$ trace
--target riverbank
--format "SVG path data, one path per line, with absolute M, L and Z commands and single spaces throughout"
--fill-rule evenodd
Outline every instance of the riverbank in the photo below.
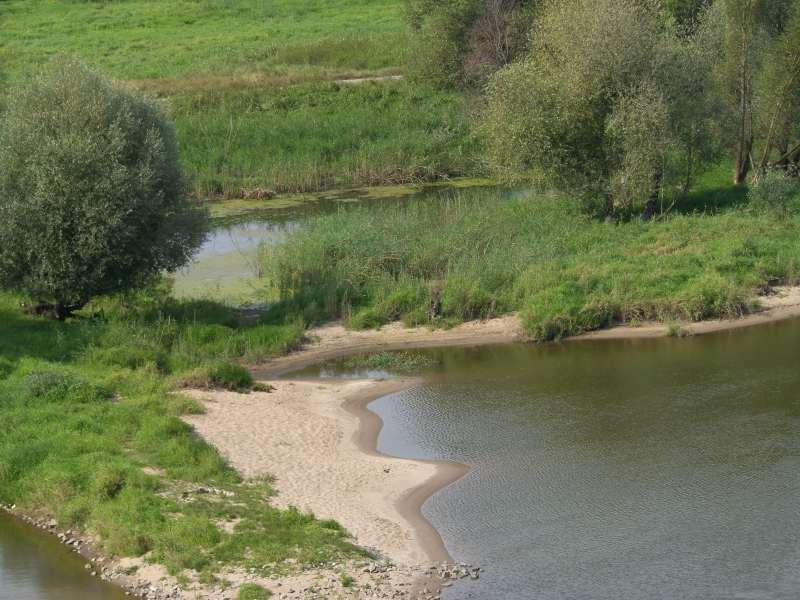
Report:
M 377 436 L 383 423 L 365 407 L 373 400 L 416 385 L 417 379 L 328 381 L 273 380 L 273 391 L 244 395 L 227 392 L 194 391 L 190 394 L 205 406 L 205 414 L 184 417 L 205 440 L 217 447 L 231 464 L 247 478 L 272 477 L 278 491 L 271 503 L 281 508 L 295 507 L 320 519 L 334 519 L 352 534 L 355 542 L 391 564 L 379 568 L 377 578 L 368 565 L 349 576 L 355 577 L 351 590 L 342 590 L 340 585 L 326 588 L 326 594 L 343 594 L 329 597 L 370 597 L 364 590 L 370 589 L 379 597 L 424 598 L 434 594 L 443 582 L 430 571 L 438 565 L 453 562 L 438 533 L 421 514 L 421 506 L 430 495 L 462 477 L 467 468 L 448 462 L 405 460 L 377 453 Z M 291 579 L 293 589 L 317 587 L 320 579 L 330 579 L 331 571 L 313 571 Z M 255 582 L 279 597 L 287 582 L 261 578 Z
M 269 378 L 322 362 L 359 354 L 387 351 L 440 347 L 476 346 L 536 341 L 526 333 L 522 319 L 516 314 L 482 321 L 470 321 L 449 329 L 433 329 L 426 327 L 406 327 L 399 322 L 368 330 L 353 330 L 336 321 L 307 331 L 305 344 L 299 349 L 286 355 L 275 358 L 264 364 L 250 367 L 257 378 Z M 695 322 L 680 322 L 668 323 L 646 322 L 634 325 L 620 325 L 565 338 L 561 341 L 610 340 L 652 338 L 691 335 L 700 335 L 738 329 L 800 317 L 800 286 L 773 287 L 770 294 L 751 299 L 754 312 L 735 319 L 714 319 Z
M 270 503 L 277 508 L 312 513 L 317 519 L 337 521 L 353 535 L 355 542 L 372 553 L 374 558 L 341 561 L 325 567 L 269 577 L 244 569 L 231 569 L 218 574 L 226 585 L 181 581 L 159 565 L 150 564 L 143 558 L 106 559 L 91 552 L 91 541 L 83 540 L 74 547 L 95 564 L 102 577 L 139 596 L 155 599 L 195 599 L 222 600 L 244 585 L 258 585 L 277 599 L 320 597 L 328 599 L 380 598 L 437 599 L 443 586 L 453 585 L 449 580 L 478 577 L 478 569 L 454 564 L 435 528 L 421 515 L 421 506 L 429 496 L 465 475 L 467 468 L 451 462 L 408 460 L 377 453 L 377 439 L 383 422 L 366 407 L 374 399 L 415 386 L 419 380 L 402 378 L 390 380 L 280 380 L 270 383 L 270 391 L 245 394 L 224 391 L 194 390 L 184 392 L 204 407 L 204 413 L 183 417 L 205 441 L 213 445 L 246 480 L 255 481 L 268 478 L 278 490 Z M 233 529 L 237 522 L 221 523 L 222 529 Z M 51 529 L 53 524 L 33 522 L 43 529 Z

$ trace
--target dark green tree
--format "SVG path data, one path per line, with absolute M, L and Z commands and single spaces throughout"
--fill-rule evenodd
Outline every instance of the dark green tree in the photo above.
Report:
M 11 91 L 0 124 L 0 287 L 27 294 L 37 301 L 51 304 L 53 314 L 61 320 L 84 305 L 94 296 L 122 291 L 144 284 L 163 271 L 175 270 L 186 263 L 204 239 L 208 220 L 206 212 L 194 208 L 188 198 L 172 126 L 157 104 L 128 91 L 112 86 L 100 76 L 74 60 L 58 59 L 40 76 Z

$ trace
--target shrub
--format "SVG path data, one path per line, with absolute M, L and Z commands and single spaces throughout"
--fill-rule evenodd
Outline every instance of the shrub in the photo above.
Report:
M 187 197 L 172 126 L 155 103 L 113 86 L 80 63 L 62 59 L 54 61 L 45 73 L 9 93 L 7 109 L 0 118 L 0 286 L 29 295 L 42 302 L 52 303 L 55 316 L 62 319 L 96 295 L 127 290 L 143 284 L 165 270 L 172 271 L 185 264 L 205 237 L 207 214 L 192 207 Z
M 237 596 L 237 600 L 265 600 L 271 597 L 271 593 L 269 591 L 258 585 L 253 583 L 247 583 L 240 586 Z
M 222 362 L 197 368 L 181 379 L 181 383 L 186 387 L 193 387 L 211 389 L 220 388 L 238 392 L 244 392 L 252 390 L 254 386 L 254 381 L 249 371 L 243 366 L 228 362 Z
M 749 190 L 749 199 L 752 206 L 756 209 L 781 212 L 785 214 L 796 210 L 800 204 L 800 180 L 789 176 L 780 170 L 769 170 Z
M 488 75 L 514 60 L 526 48 L 529 29 L 533 19 L 533 3 L 529 0 L 406 0 L 406 13 L 412 32 L 411 70 L 417 77 L 442 86 L 473 86 L 482 84 Z

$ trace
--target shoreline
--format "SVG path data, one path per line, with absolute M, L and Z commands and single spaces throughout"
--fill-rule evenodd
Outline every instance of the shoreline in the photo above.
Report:
M 459 480 L 471 470 L 468 466 L 457 462 L 440 460 L 405 459 L 380 452 L 377 448 L 379 435 L 384 425 L 383 421 L 379 415 L 368 408 L 369 404 L 382 397 L 410 389 L 420 380 L 397 379 L 387 381 L 385 385 L 379 383 L 362 393 L 354 395 L 344 401 L 342 407 L 358 420 L 358 426 L 352 438 L 355 445 L 364 453 L 370 455 L 429 464 L 435 467 L 435 474 L 402 493 L 395 503 L 398 512 L 409 524 L 416 534 L 418 543 L 427 554 L 430 562 L 453 562 L 453 558 L 449 553 L 439 532 L 422 513 L 422 506 L 431 496 Z
M 183 418 L 204 439 L 213 446 L 246 478 L 273 475 L 277 493 L 271 505 L 281 508 L 293 507 L 322 519 L 336 519 L 353 537 L 353 543 L 378 555 L 371 565 L 347 570 L 356 576 L 355 593 L 361 588 L 378 590 L 389 595 L 375 597 L 436 598 L 449 579 L 479 577 L 476 570 L 465 565 L 455 566 L 437 529 L 422 515 L 422 504 L 434 493 L 457 481 L 469 471 L 467 466 L 447 461 L 409 459 L 383 454 L 377 450 L 377 440 L 384 421 L 367 407 L 373 400 L 411 388 L 422 380 L 415 378 L 390 379 L 281 379 L 269 381 L 274 391 L 245 394 L 223 391 L 192 390 L 185 392 L 202 403 L 207 412 Z M 283 580 L 256 580 L 277 598 L 284 598 L 282 589 L 312 589 L 321 576 L 330 579 L 331 570 L 300 574 Z
M 329 323 L 309 330 L 307 343 L 299 349 L 261 364 L 249 365 L 256 378 L 273 378 L 324 362 L 354 355 L 388 351 L 456 347 L 472 347 L 533 341 L 524 331 L 519 314 L 512 314 L 483 321 L 469 321 L 447 330 L 420 327 L 406 328 L 400 323 L 388 324 L 378 329 L 364 330 L 348 330 L 339 322 Z M 800 317 L 800 286 L 775 287 L 772 295 L 756 297 L 759 309 L 735 319 L 712 319 L 695 322 L 683 322 L 672 324 L 646 322 L 636 326 L 624 324 L 564 338 L 558 342 L 575 342 L 597 340 L 651 339 L 673 336 L 675 326 L 680 335 L 702 335 L 741 329 Z

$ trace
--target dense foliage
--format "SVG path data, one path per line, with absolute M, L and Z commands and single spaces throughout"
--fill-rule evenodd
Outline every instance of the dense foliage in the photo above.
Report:
M 420 79 L 444 86 L 470 87 L 482 84 L 491 73 L 508 64 L 521 54 L 527 46 L 529 29 L 534 13 L 535 0 L 406 0 L 406 15 L 412 31 L 411 49 L 409 53 L 409 62 L 412 72 Z
M 739 185 L 776 167 L 795 175 L 800 155 L 797 119 L 800 102 L 800 40 L 797 30 L 800 13 L 796 1 L 723 0 L 699 2 L 553 0 L 542 4 L 536 13 L 529 50 L 522 58 L 496 73 L 488 84 L 484 129 L 494 169 L 508 179 L 530 179 L 568 191 L 602 207 L 607 215 L 637 207 L 648 218 L 656 212 L 656 206 L 672 188 L 688 194 L 697 174 L 725 154 L 732 158 L 733 183 Z
M 84 305 L 91 297 L 138 287 L 165 270 L 173 270 L 185 264 L 205 237 L 206 214 L 189 204 L 172 127 L 156 104 L 112 86 L 80 63 L 59 59 L 41 76 L 11 92 L 0 125 L 0 287 L 30 294 L 37 301 L 52 303 L 59 318 Z

